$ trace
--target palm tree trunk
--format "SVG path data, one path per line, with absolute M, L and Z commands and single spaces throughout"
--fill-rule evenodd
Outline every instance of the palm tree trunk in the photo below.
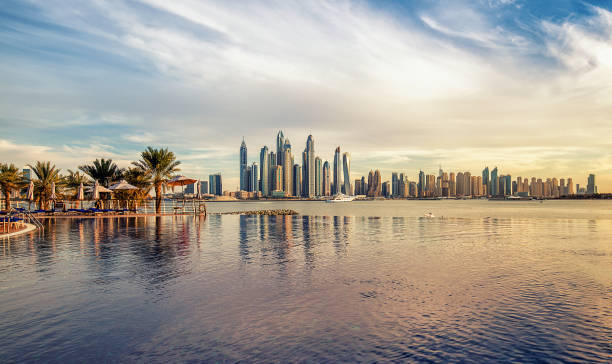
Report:
M 160 214 L 161 212 L 161 203 L 162 199 L 161 192 L 161 183 L 155 185 L 155 189 L 156 205 L 156 214 Z
M 7 189 L 5 189 L 3 190 L 5 197 L 5 209 L 6 211 L 10 211 L 10 193 L 11 191 Z

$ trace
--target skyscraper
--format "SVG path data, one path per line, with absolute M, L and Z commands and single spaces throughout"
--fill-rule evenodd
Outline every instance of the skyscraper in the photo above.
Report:
M 424 197 L 425 195 L 426 179 L 425 174 L 422 170 L 419 172 L 418 187 L 418 197 Z
M 306 164 L 305 168 L 307 168 L 306 177 L 307 178 L 304 182 L 306 185 L 306 196 L 311 197 L 315 197 L 315 165 L 314 161 L 315 157 L 314 140 L 313 136 L 309 135 L 307 139 L 306 146 Z
M 341 174 L 342 168 L 342 164 L 340 147 L 337 147 L 335 151 L 333 165 L 333 185 L 332 194 L 337 194 L 341 193 L 342 178 Z
M 344 181 L 343 188 L 343 193 L 347 195 L 352 195 L 350 179 L 350 157 L 349 153 L 345 152 L 344 154 L 343 152 L 343 177 Z
M 292 194 L 297 197 L 301 197 L 302 179 L 302 173 L 301 168 L 299 164 L 294 164 L 293 169 L 293 192 Z
M 293 171 L 293 157 L 291 153 L 291 145 L 288 138 L 287 140 L 286 138 L 284 146 L 282 162 L 283 170 L 283 189 L 286 193 L 287 197 L 293 195 L 293 181 L 292 177 Z
M 315 157 L 315 194 L 317 197 L 322 196 L 322 161 L 320 157 Z
M 261 191 L 264 196 L 269 196 L 270 192 L 269 185 L 269 174 L 270 168 L 269 159 L 269 155 L 267 146 L 264 146 L 260 152 L 260 171 L 261 187 Z
M 247 167 L 247 149 L 246 144 L 244 138 L 243 139 L 240 148 L 240 190 L 246 191 L 248 188 L 248 184 Z
M 380 197 L 382 188 L 381 175 L 379 170 L 374 171 L 370 171 L 368 177 L 368 192 L 367 196 L 370 197 Z
M 490 193 L 490 181 L 489 170 L 488 165 L 482 172 L 482 181 L 483 185 L 487 186 L 487 193 Z
M 257 162 L 253 162 L 251 167 L 251 171 L 250 175 L 251 179 L 250 188 L 251 186 L 251 191 L 255 192 L 259 192 L 260 190 L 259 175 L 259 166 Z
M 283 189 L 283 171 L 282 166 L 278 165 L 273 167 L 272 172 L 272 191 L 282 191 Z
M 586 194 L 589 195 L 597 194 L 596 177 L 594 174 L 589 174 L 588 179 L 586 191 Z
M 399 192 L 398 193 L 399 182 L 398 177 L 398 173 L 396 172 L 392 172 L 392 195 L 393 197 L 397 197 Z
M 222 189 L 222 180 L 221 175 L 222 174 L 219 173 L 215 174 L 209 175 L 209 182 L 210 194 L 217 195 L 221 195 L 223 194 Z
M 496 166 L 491 172 L 490 183 L 490 188 L 489 188 L 491 196 L 495 196 L 499 194 L 499 189 L 498 170 Z
M 277 135 L 276 144 L 276 158 L 275 165 L 279 165 L 282 166 L 282 160 L 284 144 L 284 136 L 282 131 L 279 131 Z
M 325 196 L 330 196 L 331 194 L 331 179 L 329 162 L 325 161 L 322 168 L 322 195 Z

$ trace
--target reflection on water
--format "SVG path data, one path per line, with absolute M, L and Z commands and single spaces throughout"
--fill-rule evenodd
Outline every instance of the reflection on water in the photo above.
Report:
M 503 217 L 426 219 L 420 217 L 366 216 L 216 216 L 202 217 L 130 217 L 74 220 L 48 219 L 44 232 L 0 241 L 0 356 L 6 361 L 227 361 L 304 361 L 386 361 L 582 361 L 609 362 L 612 358 L 612 270 L 611 221 L 594 219 L 530 219 Z

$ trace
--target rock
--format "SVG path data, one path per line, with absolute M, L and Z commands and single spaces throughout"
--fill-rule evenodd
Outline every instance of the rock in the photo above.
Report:
M 280 209 L 276 210 L 267 210 L 245 211 L 240 211 L 220 213 L 220 214 L 239 215 L 264 215 L 268 216 L 289 215 L 295 215 L 299 214 L 296 211 L 288 209 Z

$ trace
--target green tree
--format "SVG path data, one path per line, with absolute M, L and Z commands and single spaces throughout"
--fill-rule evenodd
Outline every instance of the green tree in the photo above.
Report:
M 141 160 L 132 163 L 134 165 L 145 173 L 150 183 L 154 187 L 156 202 L 156 212 L 158 215 L 161 211 L 162 190 L 165 190 L 166 182 L 174 173 L 180 171 L 178 167 L 181 161 L 177 161 L 174 153 L 165 148 L 161 148 L 157 149 L 149 146 L 146 150 L 141 153 Z
M 35 165 L 28 165 L 32 170 L 37 178 L 34 182 L 34 196 L 41 209 L 48 209 L 49 203 L 49 199 L 51 196 L 51 187 L 54 182 L 57 188 L 63 186 L 63 180 L 59 172 L 60 171 L 55 165 L 51 165 L 51 162 L 47 161 L 45 162 L 37 161 Z
M 102 158 L 100 159 L 96 159 L 92 164 L 82 165 L 77 168 L 88 175 L 93 179 L 97 180 L 100 184 L 108 187 L 107 183 L 114 181 L 120 180 L 124 172 L 124 169 L 118 167 L 117 164 L 112 161 L 112 159 L 106 159 Z
M 5 201 L 5 207 L 8 212 L 11 205 L 10 200 L 10 196 L 13 191 L 21 188 L 25 186 L 26 184 L 23 173 L 13 164 L 0 163 L 0 187 L 4 195 Z

